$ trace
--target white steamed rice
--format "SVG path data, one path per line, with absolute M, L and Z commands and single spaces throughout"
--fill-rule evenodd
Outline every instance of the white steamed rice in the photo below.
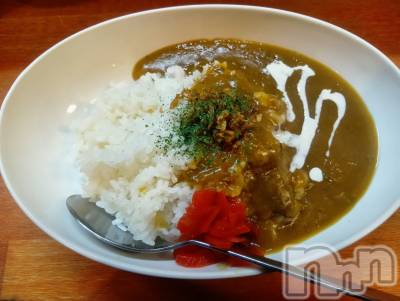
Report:
M 173 241 L 180 235 L 176 225 L 190 201 L 193 193 L 192 189 L 185 183 L 176 183 L 176 176 L 179 171 L 185 169 L 189 159 L 172 152 L 164 154 L 156 146 L 159 135 L 168 135 L 171 127 L 169 120 L 169 105 L 176 95 L 192 85 L 203 74 L 197 71 L 187 76 L 181 67 L 175 66 L 168 68 L 164 76 L 148 72 L 136 81 L 123 82 L 113 85 L 102 94 L 90 106 L 89 113 L 79 126 L 76 142 L 77 154 L 76 160 L 83 177 L 83 187 L 84 195 L 97 201 L 97 205 L 116 216 L 114 223 L 128 228 L 136 240 L 141 240 L 148 244 L 154 244 L 157 235 Z M 159 223 L 160 217 L 165 222 Z

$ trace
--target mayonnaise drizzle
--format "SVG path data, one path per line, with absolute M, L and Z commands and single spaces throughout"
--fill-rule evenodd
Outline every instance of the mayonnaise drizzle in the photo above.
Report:
M 282 92 L 283 100 L 287 107 L 287 111 L 286 115 L 287 121 L 291 122 L 295 120 L 296 116 L 292 103 L 286 91 L 286 83 L 290 76 L 297 70 L 301 71 L 301 76 L 297 86 L 297 91 L 303 106 L 304 116 L 304 120 L 300 134 L 295 134 L 288 131 L 277 130 L 274 135 L 280 142 L 296 149 L 296 152 L 292 160 L 290 167 L 290 171 L 292 172 L 303 167 L 317 130 L 322 109 L 323 101 L 330 100 L 336 104 L 338 115 L 332 129 L 328 142 L 328 148 L 325 154 L 328 158 L 330 154 L 330 148 L 336 131 L 346 111 L 346 102 L 344 96 L 340 93 L 325 89 L 322 90 L 316 102 L 315 109 L 315 115 L 313 119 L 310 115 L 309 106 L 306 91 L 306 86 L 308 78 L 314 76 L 315 72 L 307 65 L 302 66 L 290 67 L 278 60 L 275 60 L 263 69 L 263 72 L 270 75 L 275 81 L 277 85 L 277 89 Z

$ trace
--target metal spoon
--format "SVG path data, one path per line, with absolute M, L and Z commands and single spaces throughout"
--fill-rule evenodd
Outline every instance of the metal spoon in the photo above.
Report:
M 170 242 L 160 239 L 157 240 L 154 246 L 148 245 L 139 241 L 135 241 L 130 233 L 121 229 L 112 223 L 115 218 L 91 202 L 87 198 L 83 198 L 78 195 L 71 195 L 66 201 L 68 209 L 72 215 L 78 222 L 82 226 L 101 241 L 107 244 L 122 250 L 134 253 L 159 253 L 173 250 L 188 245 L 196 245 L 205 248 L 244 260 L 269 270 L 282 272 L 295 277 L 335 290 L 362 300 L 380 300 L 370 298 L 342 287 L 338 284 L 319 277 L 303 269 L 286 264 L 269 258 L 258 256 L 244 254 L 229 250 L 224 250 L 198 240 L 191 240 L 176 242 Z

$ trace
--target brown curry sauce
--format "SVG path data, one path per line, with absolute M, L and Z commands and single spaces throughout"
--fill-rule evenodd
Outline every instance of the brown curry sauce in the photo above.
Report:
M 222 113 L 213 123 L 215 141 L 220 144 L 222 151 L 216 154 L 212 160 L 198 160 L 179 178 L 198 188 L 211 188 L 223 191 L 229 196 L 242 198 L 248 205 L 248 214 L 260 227 L 259 243 L 266 251 L 277 250 L 285 245 L 311 236 L 334 222 L 351 209 L 364 193 L 374 173 L 377 157 L 377 134 L 372 118 L 360 97 L 348 83 L 332 70 L 320 63 L 299 53 L 275 46 L 254 42 L 218 39 L 189 41 L 163 48 L 141 59 L 135 66 L 132 75 L 136 79 L 147 72 L 164 72 L 168 66 L 179 65 L 189 72 L 208 64 L 213 66 L 203 78 L 181 96 L 192 101 L 204 101 L 210 96 L 238 93 L 242 97 L 252 100 L 255 106 L 248 113 L 238 114 Z M 322 89 L 329 88 L 344 95 L 347 104 L 346 113 L 334 137 L 329 157 L 325 156 L 329 135 L 337 114 L 335 106 L 329 103 L 324 104 L 318 129 L 303 169 L 290 173 L 288 167 L 294 152 L 291 148 L 281 144 L 273 137 L 272 130 L 278 126 L 296 133 L 300 131 L 303 121 L 301 117 L 289 123 L 282 120 L 285 108 L 274 81 L 261 70 L 277 56 L 288 66 L 308 64 L 317 74 L 308 80 L 307 89 L 310 110 L 313 115 L 316 98 Z M 295 73 L 289 80 L 286 87 L 293 102 L 294 110 L 297 116 L 302 116 L 302 108 L 296 92 L 299 75 Z M 317 165 L 324 171 L 324 179 L 321 183 L 312 182 L 308 177 L 309 170 Z M 233 139 L 234 134 L 241 139 Z M 216 60 L 221 63 L 213 65 Z

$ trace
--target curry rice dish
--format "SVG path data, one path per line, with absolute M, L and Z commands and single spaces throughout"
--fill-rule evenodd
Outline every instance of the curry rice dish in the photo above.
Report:
M 116 216 L 115 223 L 130 230 L 135 238 L 150 244 L 158 237 L 171 240 L 197 238 L 223 248 L 237 248 L 260 254 L 277 250 L 288 244 L 304 239 L 320 231 L 344 215 L 363 195 L 373 175 L 377 158 L 377 134 L 372 118 L 360 97 L 344 79 L 324 65 L 297 52 L 261 43 L 237 40 L 216 39 L 190 41 L 162 48 L 144 57 L 133 68 L 133 81 L 114 85 L 97 98 L 77 134 L 77 162 L 83 176 L 83 189 L 98 205 Z M 188 247 L 175 251 L 175 258 L 178 264 L 189 267 L 198 267 L 226 260 L 206 250 Z

